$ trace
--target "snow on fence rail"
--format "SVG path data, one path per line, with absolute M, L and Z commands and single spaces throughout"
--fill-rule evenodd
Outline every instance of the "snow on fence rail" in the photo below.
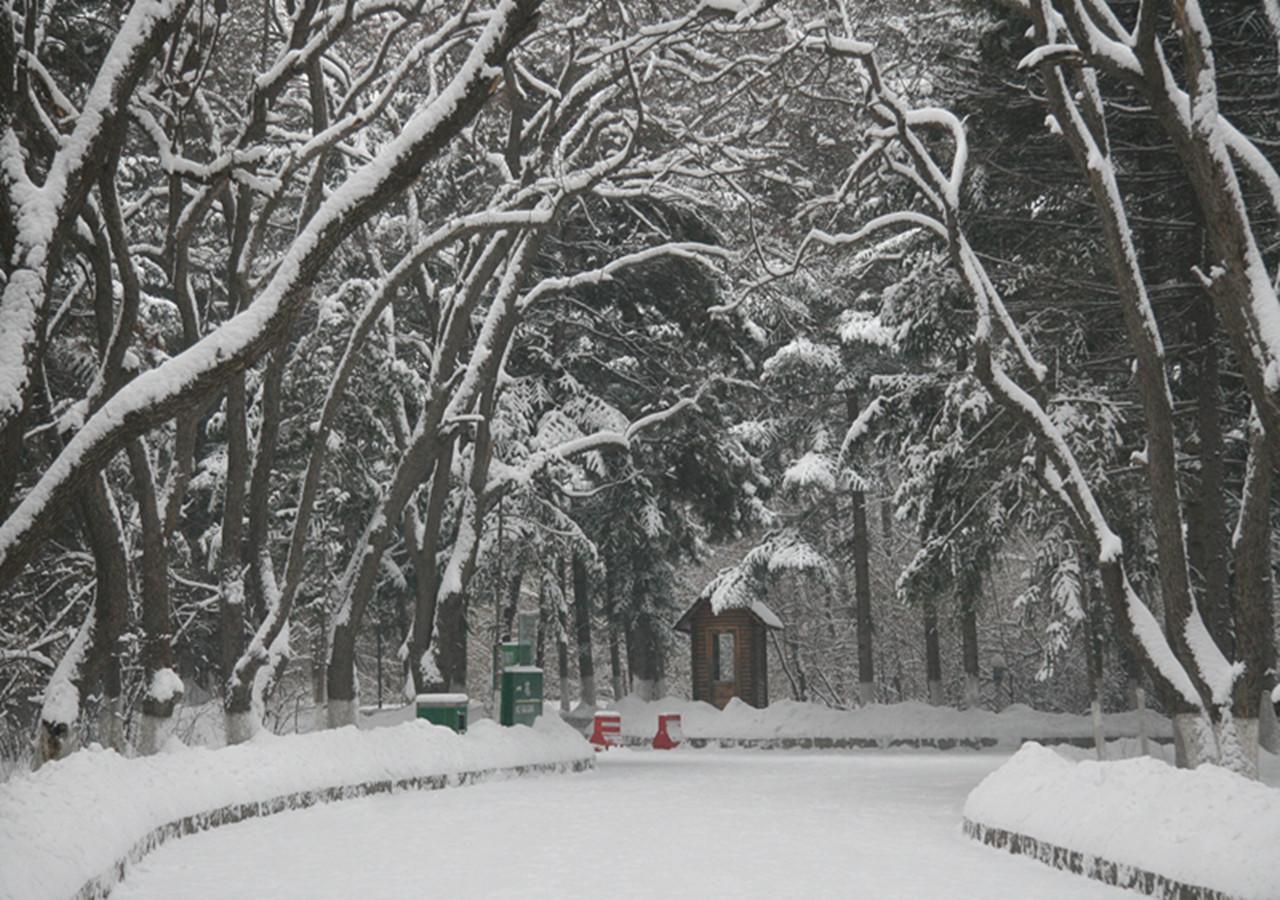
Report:
M 687 745 L 700 746 L 772 749 L 886 749 L 910 747 L 983 749 L 998 747 L 1013 750 L 1026 741 L 1092 746 L 1092 725 L 1089 716 L 1043 712 L 1017 704 L 998 713 L 977 709 L 961 710 L 912 702 L 872 705 L 850 710 L 836 710 L 817 704 L 781 700 L 759 710 L 735 698 L 722 711 L 705 702 L 669 698 L 647 702 L 628 696 L 613 707 L 622 717 L 622 742 L 636 747 L 653 739 L 659 713 L 680 713 Z M 1142 723 L 1135 712 L 1104 715 L 1104 729 L 1108 738 L 1137 737 Z M 1149 738 L 1169 741 L 1173 732 L 1168 719 L 1148 711 L 1144 721 Z M 571 724 L 589 724 L 591 714 L 575 717 L 576 712 L 568 717 Z
M 183 748 L 151 757 L 127 759 L 109 750 L 85 750 L 0 787 L 0 897 L 27 900 L 105 897 L 133 863 L 169 840 L 246 819 L 356 797 L 407 790 L 430 790 L 525 774 L 581 771 L 594 765 L 593 752 L 577 733 L 549 716 L 532 727 L 503 728 L 489 721 L 476 722 L 465 736 L 420 721 L 366 731 L 348 728 L 284 737 L 263 735 L 249 743 L 223 749 Z
M 1110 762 L 1072 761 L 1039 744 L 1028 744 L 970 793 L 964 808 L 964 832 L 976 840 L 1092 879 L 1155 896 L 1208 900 L 1276 900 L 1280 887 L 1280 791 L 1212 765 L 1187 771 L 1147 757 Z

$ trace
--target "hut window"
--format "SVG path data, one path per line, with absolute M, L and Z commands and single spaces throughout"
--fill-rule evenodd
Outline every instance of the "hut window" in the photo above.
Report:
M 731 683 L 735 681 L 735 634 L 731 631 L 720 631 L 714 635 L 712 668 L 714 675 L 714 680 L 723 683 Z

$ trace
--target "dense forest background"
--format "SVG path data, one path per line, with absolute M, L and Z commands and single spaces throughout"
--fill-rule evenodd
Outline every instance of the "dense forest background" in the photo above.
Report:
M 242 741 L 259 728 L 302 730 L 354 722 L 357 706 L 439 688 L 488 697 L 494 640 L 510 639 L 527 613 L 552 697 L 592 706 L 622 694 L 687 693 L 688 646 L 671 625 L 700 596 L 725 609 L 763 599 L 786 624 L 770 646 L 772 695 L 840 707 L 908 700 L 999 709 L 1015 702 L 1074 712 L 1148 704 L 1178 717 L 1184 759 L 1213 757 L 1245 769 L 1268 732 L 1276 646 L 1273 468 L 1280 440 L 1278 23 L 1273 3 L 919 2 L 413 2 L 409 0 L 23 0 L 7 5 L 0 33 L 0 245 L 0 709 L 7 760 L 52 759 L 87 741 L 152 753 L 174 731 Z

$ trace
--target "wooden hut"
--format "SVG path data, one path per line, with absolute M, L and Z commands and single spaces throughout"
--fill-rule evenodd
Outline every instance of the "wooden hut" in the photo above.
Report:
M 693 699 L 707 701 L 723 709 L 732 697 L 738 697 L 750 705 L 760 708 L 768 705 L 767 660 L 768 630 L 780 630 L 783 626 L 777 616 L 762 602 L 756 601 L 747 606 L 713 612 L 709 598 L 704 597 L 695 602 L 674 625 L 675 629 L 690 634 L 691 646 Z

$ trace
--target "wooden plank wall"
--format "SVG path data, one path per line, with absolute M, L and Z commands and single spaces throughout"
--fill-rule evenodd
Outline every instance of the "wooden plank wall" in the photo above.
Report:
M 695 612 L 692 618 L 691 651 L 691 668 L 694 699 L 712 702 L 712 662 L 708 635 L 722 626 L 736 627 L 735 656 L 736 695 L 753 706 L 761 707 L 767 705 L 767 648 L 764 628 L 748 610 L 729 610 L 717 616 L 712 615 L 708 604 Z

